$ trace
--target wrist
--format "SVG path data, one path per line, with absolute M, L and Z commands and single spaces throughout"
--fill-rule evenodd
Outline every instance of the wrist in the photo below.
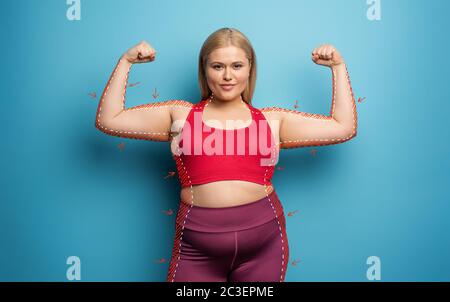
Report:
M 345 62 L 343 61 L 339 63 L 331 66 L 332 69 L 336 69 L 345 68 Z
M 132 65 L 132 61 L 131 63 L 125 55 L 122 55 L 119 60 L 125 62 L 127 64 Z

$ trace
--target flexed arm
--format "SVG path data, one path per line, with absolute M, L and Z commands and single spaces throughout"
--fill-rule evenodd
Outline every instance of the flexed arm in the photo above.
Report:
M 169 141 L 172 121 L 172 109 L 179 106 L 187 107 L 189 103 L 182 100 L 172 100 L 141 105 L 125 109 L 125 97 L 129 74 L 132 64 L 137 63 L 143 63 L 154 61 L 156 52 L 147 42 L 143 41 L 127 51 L 119 60 L 105 88 L 99 103 L 97 110 L 95 125 L 100 131 L 110 135 L 128 138 L 161 141 Z
M 329 116 L 317 114 L 308 113 L 276 107 L 263 108 L 262 111 L 274 113 L 280 122 L 280 148 L 292 148 L 312 146 L 319 146 L 337 144 L 347 141 L 356 136 L 357 132 L 357 116 L 356 105 L 349 77 L 347 68 L 339 52 L 332 45 L 325 45 L 315 49 L 312 53 L 312 58 L 315 63 L 330 67 L 332 71 L 332 102 Z

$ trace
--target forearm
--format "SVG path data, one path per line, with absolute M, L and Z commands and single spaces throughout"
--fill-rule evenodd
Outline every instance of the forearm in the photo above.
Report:
M 104 128 L 114 117 L 124 110 L 125 106 L 125 101 L 126 89 L 128 81 L 128 77 L 132 64 L 122 57 L 121 57 L 111 75 L 100 99 L 96 116 L 96 127 L 100 129 Z
M 331 117 L 337 121 L 351 136 L 355 136 L 357 129 L 357 116 L 356 105 L 347 68 L 344 62 L 340 64 L 332 67 L 331 66 L 333 82 L 333 92 L 331 111 Z

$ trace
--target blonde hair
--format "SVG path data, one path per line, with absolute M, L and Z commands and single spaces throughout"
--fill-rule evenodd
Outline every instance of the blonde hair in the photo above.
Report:
M 205 40 L 200 51 L 198 66 L 198 77 L 201 94 L 202 99 L 208 98 L 212 92 L 207 83 L 205 71 L 208 57 L 211 52 L 218 48 L 233 46 L 240 48 L 244 51 L 249 62 L 251 64 L 250 69 L 248 84 L 241 95 L 244 101 L 250 104 L 252 99 L 256 81 L 256 56 L 253 48 L 247 37 L 237 29 L 225 27 L 215 31 Z

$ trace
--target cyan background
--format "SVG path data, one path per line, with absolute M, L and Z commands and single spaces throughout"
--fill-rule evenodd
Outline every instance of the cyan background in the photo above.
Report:
M 132 66 L 129 83 L 142 82 L 127 91 L 127 107 L 161 100 L 180 99 L 198 102 L 200 94 L 197 82 L 197 57 L 202 44 L 209 34 L 223 26 L 235 27 L 248 36 L 256 51 L 259 71 L 253 105 L 258 108 L 276 106 L 292 109 L 296 99 L 302 111 L 329 115 L 331 103 L 331 71 L 310 61 L 310 52 L 320 44 L 329 43 L 335 45 L 346 61 L 356 98 L 366 96 L 365 102 L 358 102 L 358 135 L 349 142 L 331 146 L 283 150 L 273 180 L 286 212 L 299 211 L 292 217 L 286 217 L 291 259 L 285 281 L 366 281 L 367 257 L 378 256 L 381 261 L 381 281 L 450 281 L 449 192 L 449 141 L 448 30 L 450 1 L 382 1 L 381 21 L 369 21 L 366 16 L 368 5 L 365 0 L 340 1 L 322 0 L 307 1 L 229 0 L 149 1 L 81 0 L 81 21 L 68 21 L 66 0 L 26 1 L 1 1 L 2 73 L 1 130 L 0 281 L 66 281 L 67 257 L 75 255 L 81 259 L 81 281 L 165 281 L 173 242 L 175 213 L 169 217 L 161 212 L 170 209 L 177 210 L 180 189 L 177 177 L 163 179 L 175 166 L 168 144 L 107 136 L 93 126 L 99 98 L 120 55 L 141 40 L 147 40 L 158 52 L 156 62 Z M 151 95 L 156 87 L 159 96 L 156 100 Z M 89 92 L 97 92 L 97 98 L 89 97 Z M 123 152 L 118 147 L 119 143 L 126 143 Z M 163 257 L 167 262 L 157 263 Z

